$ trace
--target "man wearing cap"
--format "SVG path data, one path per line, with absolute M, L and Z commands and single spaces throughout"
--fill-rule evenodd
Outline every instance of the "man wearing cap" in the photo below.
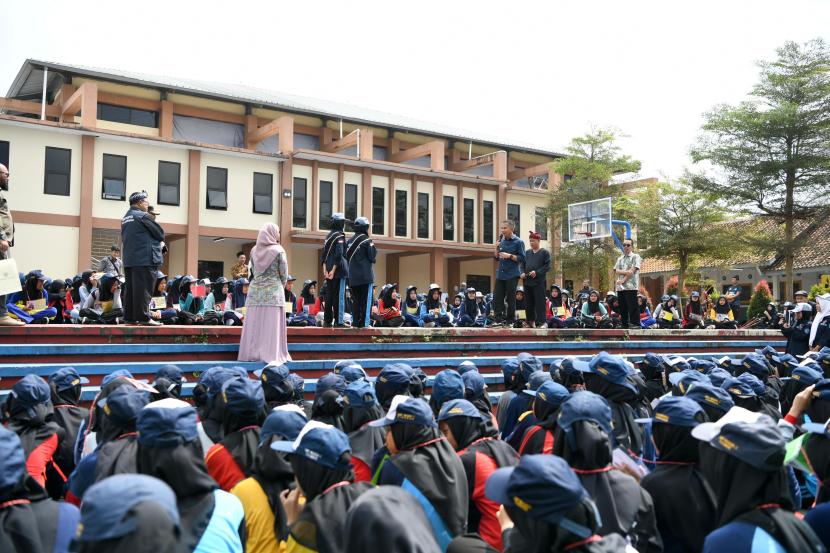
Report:
M 124 253 L 123 262 L 126 280 L 125 318 L 128 324 L 138 324 L 148 326 L 162 326 L 158 321 L 153 320 L 149 312 L 149 307 L 157 272 L 163 261 L 163 253 L 166 249 L 164 243 L 165 235 L 163 230 L 148 214 L 148 195 L 144 190 L 130 195 L 130 208 L 121 221 L 121 234 Z
M 0 163 L 0 260 L 11 258 L 10 248 L 14 246 L 14 223 L 5 193 L 9 188 L 9 169 L 4 165 Z M 5 295 L 0 295 L 0 326 L 25 326 L 24 322 L 14 319 L 8 315 L 6 305 L 7 303 Z
M 641 257 L 633 251 L 633 241 L 630 237 L 623 240 L 623 253 L 617 260 L 614 267 L 614 273 L 616 277 L 616 289 L 620 305 L 621 327 L 640 329 L 640 316 L 637 298 L 639 291 L 639 275 L 641 264 Z
M 500 229 L 501 235 L 496 247 L 495 256 L 498 261 L 496 276 L 493 305 L 495 324 L 500 325 L 510 325 L 514 323 L 516 307 L 515 292 L 521 272 L 521 267 L 525 262 L 525 249 L 523 241 L 514 234 L 515 222 L 506 220 L 501 223 Z M 506 305 L 506 319 L 505 316 L 505 303 Z
M 334 213 L 331 218 L 330 231 L 324 242 L 321 257 L 322 272 L 326 282 L 324 302 L 324 326 L 343 326 L 343 321 L 345 298 L 345 289 L 349 273 L 349 262 L 346 256 L 346 239 L 344 231 L 346 220 L 342 213 Z
M 540 247 L 541 234 L 531 230 L 529 237 L 530 248 L 526 250 L 520 276 L 523 281 L 526 298 L 526 320 L 529 327 L 534 328 L 538 325 L 542 326 L 546 321 L 545 305 L 546 283 L 546 275 L 551 269 L 551 259 L 550 254 L 547 250 Z
M 370 327 L 370 319 L 374 274 L 373 267 L 376 261 L 377 250 L 369 235 L 370 223 L 366 217 L 358 217 L 353 224 L 355 232 L 351 239 L 346 244 L 346 258 L 349 266 L 348 273 L 348 279 L 353 298 L 352 305 L 352 323 L 355 328 Z

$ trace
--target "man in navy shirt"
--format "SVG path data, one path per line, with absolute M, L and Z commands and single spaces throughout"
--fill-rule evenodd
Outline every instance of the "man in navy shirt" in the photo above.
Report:
M 741 299 L 742 288 L 738 285 L 739 277 L 736 275 L 731 278 L 731 284 L 727 289 L 725 295 L 733 314 L 735 320 L 738 321 L 740 317 Z
M 515 223 L 506 219 L 500 226 L 501 237 L 496 247 L 495 256 L 498 260 L 494 296 L 494 317 L 497 324 L 506 324 L 510 325 L 514 324 L 516 305 L 515 293 L 522 266 L 525 262 L 525 246 L 523 241 L 514 234 Z M 507 311 L 505 319 L 505 299 L 507 306 Z

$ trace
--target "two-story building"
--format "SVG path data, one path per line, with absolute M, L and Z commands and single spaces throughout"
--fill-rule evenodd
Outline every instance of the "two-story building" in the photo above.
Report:
M 65 278 L 89 268 L 120 240 L 120 222 L 132 192 L 146 189 L 168 236 L 169 254 L 162 269 L 169 274 L 191 274 L 215 278 L 228 272 L 239 250 L 249 251 L 263 222 L 277 221 L 289 256 L 290 272 L 299 279 L 319 278 L 318 258 L 330 215 L 340 210 L 349 218 L 368 216 L 379 253 L 376 281 L 424 286 L 433 281 L 448 287 L 463 281 L 486 291 L 492 287 L 495 267 L 493 256 L 500 220 L 512 219 L 525 241 L 530 229 L 539 230 L 557 262 L 561 237 L 549 227 L 544 208 L 548 186 L 558 186 L 560 176 L 550 171 L 550 162 L 560 155 L 552 151 L 345 105 L 242 86 L 191 81 L 27 59 L 0 105 L 0 161 L 11 169 L 9 200 L 16 223 L 16 242 L 12 253 L 22 273 L 38 267 L 53 277 Z

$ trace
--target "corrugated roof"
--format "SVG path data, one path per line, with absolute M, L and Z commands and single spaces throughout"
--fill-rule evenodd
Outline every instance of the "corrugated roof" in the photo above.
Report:
M 190 79 L 186 79 L 121 70 L 69 64 L 30 59 L 22 66 L 8 93 L 8 97 L 15 97 L 23 90 L 34 86 L 41 87 L 41 82 L 31 82 L 42 78 L 41 68 L 45 66 L 50 69 L 109 80 L 178 91 L 226 100 L 257 104 L 278 109 L 305 113 L 383 127 L 388 127 L 497 146 L 552 156 L 564 156 L 550 149 L 527 143 L 490 136 L 482 133 L 465 130 L 338 102 L 267 90 L 251 86 Z

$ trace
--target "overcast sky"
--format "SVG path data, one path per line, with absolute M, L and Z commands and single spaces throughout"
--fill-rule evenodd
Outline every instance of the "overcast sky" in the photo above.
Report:
M 788 40 L 804 41 L 821 36 L 830 41 L 830 2 L 819 0 L 792 1 L 734 0 L 683 2 L 652 1 L 530 2 L 515 1 L 329 2 L 180 2 L 169 0 L 162 2 L 5 2 L 0 20 L 0 94 L 5 94 L 25 58 L 242 84 L 338 101 L 558 150 L 593 126 L 612 126 L 624 133 L 624 151 L 643 161 L 642 176 L 677 176 L 688 163 L 688 151 L 701 125 L 701 114 L 717 103 L 741 101 L 757 78 L 756 60 L 773 58 L 776 48 Z

